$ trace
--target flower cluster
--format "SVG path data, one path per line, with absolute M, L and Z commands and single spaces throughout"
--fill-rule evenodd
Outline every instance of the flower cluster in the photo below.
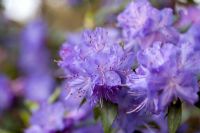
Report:
M 144 36 L 153 32 L 160 30 L 162 28 L 168 27 L 171 26 L 173 18 L 172 15 L 172 10 L 167 8 L 162 10 L 161 11 L 155 8 L 153 8 L 147 0 L 140 0 L 142 1 L 132 2 L 128 5 L 128 6 L 118 17 L 119 26 L 122 27 L 125 34 L 125 36 L 127 36 L 131 38 L 138 36 Z
M 138 59 L 140 66 L 136 69 L 136 73 L 130 74 L 127 79 L 127 84 L 131 89 L 129 93 L 136 97 L 142 95 L 146 95 L 143 101 L 130 112 L 138 111 L 144 107 L 148 107 L 145 109 L 154 109 L 151 111 L 164 111 L 169 104 L 174 100 L 178 98 L 189 103 L 194 104 L 198 99 L 197 92 L 199 91 L 198 86 L 197 77 L 197 73 L 199 73 L 199 57 L 200 55 L 198 50 L 196 51 L 194 46 L 189 42 L 180 42 L 180 44 L 176 45 L 168 43 L 155 42 L 152 47 L 143 50 L 138 53 Z
M 165 8 L 160 10 L 152 6 L 148 0 L 137 0 L 130 3 L 124 11 L 117 16 L 118 28 L 114 29 L 104 28 L 97 28 L 93 30 L 86 30 L 72 39 L 68 39 L 61 49 L 60 54 L 61 59 L 58 64 L 64 71 L 66 76 L 66 86 L 65 86 L 69 93 L 68 97 L 78 97 L 85 98 L 93 103 L 97 103 L 103 99 L 118 104 L 118 106 L 126 110 L 126 113 L 148 112 L 151 114 L 159 114 L 164 113 L 172 102 L 179 100 L 193 105 L 198 99 L 199 86 L 198 83 L 198 75 L 200 72 L 200 57 L 198 23 L 198 19 L 193 18 L 196 24 L 190 27 L 189 30 L 183 33 L 179 29 L 184 22 L 175 22 L 173 18 L 174 18 L 173 10 L 169 8 Z M 122 94 L 125 90 L 128 97 L 132 96 L 132 100 L 128 99 L 124 106 Z
M 172 19 L 173 15 L 171 10 L 169 9 L 158 10 L 152 7 L 148 2 L 149 1 L 143 0 L 145 1 L 139 1 L 133 2 L 128 6 L 126 10 L 119 15 L 118 20 L 120 25 L 125 32 L 130 32 L 126 35 L 131 35 L 132 39 L 137 39 L 138 37 L 142 39 L 146 39 L 145 41 L 139 42 L 141 49 L 137 51 L 138 68 L 127 76 L 126 83 L 130 89 L 129 93 L 140 100 L 139 104 L 134 104 L 132 109 L 128 113 L 137 112 L 145 108 L 145 110 L 150 112 L 157 113 L 161 111 L 165 111 L 166 107 L 174 100 L 178 99 L 178 98 L 191 104 L 194 104 L 198 99 L 197 92 L 199 91 L 198 86 L 198 81 L 197 77 L 199 72 L 199 62 L 200 64 L 199 55 L 200 57 L 197 40 L 195 39 L 194 32 L 188 31 L 188 33 L 180 34 L 173 26 Z M 172 28 L 177 36 L 176 39 L 168 37 L 168 34 L 163 34 L 160 39 L 160 34 L 164 28 L 168 28 L 165 31 Z M 148 36 L 153 33 L 158 32 L 154 38 L 149 38 Z M 151 42 L 150 45 L 144 46 L 146 42 Z M 186 80 L 189 78 L 191 80 Z
M 71 95 L 81 97 L 89 97 L 87 98 L 94 97 L 90 100 L 93 102 L 96 102 L 96 100 L 100 100 L 101 98 L 105 98 L 112 101 L 115 93 L 123 82 L 124 78 L 128 73 L 131 69 L 131 66 L 134 61 L 134 56 L 133 52 L 127 52 L 121 47 L 119 42 L 114 31 L 111 31 L 107 29 L 101 28 L 96 28 L 94 31 L 90 30 L 86 30 L 82 35 L 79 43 L 68 42 L 64 44 L 60 52 L 60 55 L 62 59 L 59 64 L 65 71 L 67 75 L 67 89 L 70 89 L 69 96 Z

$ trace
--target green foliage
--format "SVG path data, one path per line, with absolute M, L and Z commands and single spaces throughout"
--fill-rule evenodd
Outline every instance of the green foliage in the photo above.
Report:
M 59 96 L 61 92 L 61 89 L 60 88 L 56 88 L 53 94 L 49 97 L 48 101 L 50 102 L 48 103 L 54 103 L 52 102 L 56 101 Z
M 176 101 L 171 103 L 171 104 L 168 109 L 168 123 L 169 133 L 176 133 L 176 131 L 180 125 L 181 121 L 182 113 L 182 104 L 180 100 L 179 99 Z
M 116 117 L 117 113 L 117 105 L 110 103 L 104 102 L 104 104 L 102 108 L 98 107 L 94 108 L 94 116 L 95 120 L 101 119 L 99 120 L 101 120 L 104 131 L 104 133 L 113 133 L 114 130 L 112 129 L 112 125 Z

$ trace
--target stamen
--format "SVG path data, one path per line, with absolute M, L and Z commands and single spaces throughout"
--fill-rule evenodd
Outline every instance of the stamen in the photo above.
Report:
M 143 102 L 134 109 L 127 112 L 125 113 L 129 114 L 134 112 L 138 112 L 145 106 L 147 102 L 147 97 Z

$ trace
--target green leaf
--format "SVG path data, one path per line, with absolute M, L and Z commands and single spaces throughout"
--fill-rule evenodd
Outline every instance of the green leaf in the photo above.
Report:
M 100 119 L 101 119 L 104 131 L 104 133 L 111 133 L 113 132 L 112 125 L 116 117 L 117 113 L 117 106 L 114 104 L 113 104 L 106 102 L 105 104 L 104 102 L 103 108 L 100 109 Z M 98 111 L 97 109 L 96 112 L 96 118 L 99 118 L 97 117 L 99 112 Z
M 56 101 L 59 96 L 61 92 L 61 89 L 60 88 L 56 88 L 52 95 L 49 97 L 48 102 L 50 103 L 54 103 L 52 102 Z
M 25 102 L 25 106 L 30 110 L 37 110 L 39 107 L 40 106 L 36 103 L 28 100 L 26 101 Z
M 94 113 L 94 117 L 95 121 L 99 120 L 97 119 L 100 118 L 101 114 L 101 109 L 99 107 L 95 107 L 93 111 Z
M 180 100 L 179 99 L 176 101 L 171 103 L 171 104 L 168 109 L 168 123 L 169 133 L 176 133 L 176 131 L 180 125 L 181 121 L 182 113 L 182 109 L 181 105 L 182 105 Z
M 29 123 L 29 119 L 30 115 L 29 112 L 28 112 L 25 110 L 21 110 L 19 116 L 20 114 L 20 117 L 22 121 L 24 124 L 25 125 Z

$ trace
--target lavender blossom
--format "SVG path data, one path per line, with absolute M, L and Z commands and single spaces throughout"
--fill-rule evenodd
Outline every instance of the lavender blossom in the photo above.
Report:
M 38 133 L 42 132 L 43 133 L 54 133 L 59 132 L 63 133 L 70 132 L 68 133 L 75 132 L 85 132 L 94 130 L 93 128 L 99 129 L 98 133 L 102 133 L 102 129 L 98 124 L 94 123 L 89 124 L 85 125 L 88 127 L 82 127 L 82 123 L 84 123 L 88 121 L 94 121 L 93 119 L 93 115 L 91 106 L 87 103 L 86 103 L 81 106 L 79 101 L 80 100 L 76 101 L 77 99 L 66 100 L 62 99 L 62 95 L 61 98 L 58 102 L 50 104 L 46 104 L 46 103 L 41 104 L 39 109 L 34 112 L 30 120 L 30 122 L 31 126 L 27 129 L 26 128 L 25 133 L 31 133 L 33 132 Z M 66 94 L 62 94 L 65 95 L 66 98 Z
M 28 76 L 27 76 L 25 80 L 24 78 L 24 89 L 26 98 L 32 101 L 38 102 L 41 103 L 48 100 L 48 99 L 52 92 L 53 88 L 54 81 L 50 75 L 44 74 L 38 74 L 34 75 L 35 74 Z
M 66 111 L 70 113 L 67 116 L 74 119 L 74 118 L 77 119 L 81 118 L 81 116 L 83 116 L 88 113 L 90 112 L 91 108 L 88 104 L 84 103 L 81 107 L 80 104 L 83 100 L 83 98 L 81 97 L 76 98 L 72 97 L 69 97 L 66 101 L 66 97 L 69 95 L 70 91 L 69 89 L 66 89 L 66 85 L 67 83 L 65 82 L 63 83 L 61 89 L 62 87 L 61 93 L 59 99 L 59 101 L 63 103 L 64 106 Z M 74 115 L 69 115 L 72 114 Z M 81 113 L 82 112 L 84 113 Z M 82 115 L 79 115 L 80 114 Z
M 46 101 L 50 95 L 52 91 L 54 86 L 54 82 L 49 65 L 50 65 L 50 59 L 49 52 L 45 45 L 46 45 L 45 42 L 47 34 L 47 27 L 46 23 L 42 20 L 40 19 L 36 19 L 28 24 L 24 29 L 22 33 L 22 41 L 20 55 L 20 67 L 21 69 L 24 73 L 24 83 L 25 97 L 30 100 L 40 102 Z
M 42 128 L 42 130 L 49 132 L 54 131 L 60 131 L 64 129 L 64 114 L 65 110 L 62 104 L 58 102 L 51 105 L 45 104 L 41 105 L 41 107 L 37 111 L 33 113 L 33 116 L 32 116 L 30 121 L 31 125 L 36 125 Z
M 141 66 L 136 74 L 131 74 L 128 79 L 127 84 L 131 89 L 130 94 L 137 97 L 144 97 L 142 101 L 139 105 L 134 105 L 130 112 L 135 112 L 139 111 L 144 108 L 153 112 L 157 112 L 162 111 L 174 100 L 178 98 L 190 104 L 194 104 L 198 98 L 197 94 L 198 90 L 197 73 L 199 73 L 199 67 L 192 67 L 199 64 L 199 51 L 195 51 L 195 46 L 190 43 L 191 42 L 180 41 L 180 43 L 176 46 L 172 44 L 162 44 L 156 43 L 151 47 L 142 51 L 138 55 L 138 60 Z
M 45 41 L 47 29 L 47 27 L 43 20 L 38 19 L 28 24 L 24 29 L 22 33 L 22 41 L 20 54 L 20 66 L 24 72 L 29 74 L 30 73 L 42 71 L 47 71 L 46 68 L 48 68 L 49 62 L 49 54 L 45 46 Z
M 173 19 L 172 10 L 168 8 L 162 9 L 164 10 L 159 10 L 151 6 L 151 4 L 147 1 L 149 0 L 137 0 L 135 1 L 130 3 L 127 7 L 118 17 L 118 21 L 120 28 L 121 26 L 126 37 L 131 38 L 133 38 L 137 36 L 141 36 L 141 37 L 145 36 L 150 33 L 153 32 L 157 31 L 161 29 L 172 25 Z
M 66 84 L 68 83 L 64 82 L 61 87 L 61 93 L 60 91 L 59 101 L 62 102 L 67 112 L 69 112 L 79 108 L 80 104 L 83 99 L 81 96 L 79 99 L 79 97 L 75 99 L 73 97 L 69 97 L 66 101 L 66 97 L 69 95 L 70 91 L 69 89 L 66 89 Z
M 155 132 L 167 133 L 168 131 L 167 123 L 165 115 L 165 113 L 155 114 L 154 115 L 147 113 L 134 113 L 128 114 L 125 112 L 127 107 L 127 106 L 131 105 L 130 101 L 135 101 L 135 99 L 128 94 L 123 98 L 121 99 L 121 103 L 123 103 L 119 105 L 119 108 L 118 115 L 114 123 L 114 125 L 117 130 L 118 131 L 124 133 L 130 133 L 138 131 L 147 133 L 152 132 L 152 133 Z M 128 105 L 127 103 L 128 101 Z M 128 97 L 130 98 L 127 98 Z
M 147 122 L 145 125 L 145 129 L 141 129 L 142 132 L 145 133 L 154 133 L 159 132 L 164 133 L 168 133 L 169 131 L 168 132 L 167 120 L 165 116 L 165 113 L 160 113 L 162 114 L 156 115 L 151 116 L 149 122 L 149 126 Z
M 136 73 L 132 73 L 127 76 L 127 81 L 126 83 L 129 88 L 130 88 L 129 93 L 129 95 L 133 97 L 135 99 L 131 104 L 130 102 L 129 108 L 126 109 L 128 114 L 130 113 L 137 112 L 144 112 L 159 113 L 158 101 L 158 97 L 157 90 L 153 89 L 149 89 L 148 84 L 149 70 L 141 66 L 140 67 L 136 69 Z
M 189 72 L 195 74 L 193 75 L 198 75 L 200 71 L 200 59 L 199 61 L 200 51 L 199 53 L 200 47 L 199 43 L 200 41 L 200 35 L 199 31 L 200 29 L 198 24 L 193 24 L 187 32 L 181 35 L 180 41 L 178 45 L 179 48 L 181 52 L 180 58 L 181 60 L 181 64 L 182 68 L 189 71 Z
M 84 104 L 80 106 L 81 101 L 83 100 L 82 98 L 78 98 L 74 99 L 75 98 L 71 97 L 66 100 L 66 96 L 67 96 L 69 92 L 68 92 L 69 90 L 66 91 L 65 85 L 64 87 L 63 85 L 63 89 L 61 93 L 61 97 L 60 101 L 64 104 L 66 112 L 67 112 L 65 117 L 64 119 L 65 123 L 65 127 L 63 131 L 61 132 L 68 132 L 83 133 L 95 131 L 99 133 L 103 133 L 103 131 L 101 125 L 98 123 L 93 123 L 93 115 L 92 109 L 89 103 L 84 103 Z M 92 123 L 89 124 L 89 123 L 83 126 L 81 126 L 81 123 L 88 122 L 86 121 L 91 121 Z M 78 126 L 79 128 L 77 128 Z M 80 124 L 80 127 L 79 126 Z
M 67 113 L 65 119 L 65 127 L 64 131 L 68 132 L 70 131 L 74 133 L 83 133 L 92 132 L 94 131 L 98 133 L 103 133 L 103 130 L 101 124 L 99 122 L 95 122 L 94 117 L 93 119 L 93 114 L 91 106 L 90 107 L 89 103 L 86 103 L 81 106 L 81 108 L 79 105 L 79 107 L 68 112 Z M 82 123 L 86 123 L 85 124 L 83 127 Z M 70 108 L 70 106 L 69 106 L 65 109 Z
M 132 62 L 131 65 L 134 61 L 129 57 L 133 57 L 133 54 L 129 54 L 125 53 L 123 49 L 116 40 L 115 36 L 112 36 L 108 30 L 101 28 L 96 28 L 94 31 L 90 30 L 86 30 L 83 34 L 82 42 L 80 42 L 77 44 L 73 45 L 69 43 L 65 43 L 62 48 L 60 52 L 61 61 L 59 62 L 59 66 L 63 68 L 68 75 L 67 80 L 67 84 L 66 88 L 70 90 L 69 96 L 72 95 L 78 97 L 94 97 L 94 99 L 89 98 L 92 102 L 96 103 L 99 99 L 104 98 L 110 100 L 112 99 L 107 92 L 114 93 L 113 89 L 117 91 L 117 86 L 121 85 L 122 81 L 122 75 L 126 75 L 129 70 L 131 69 L 130 62 Z M 99 88 L 95 91 L 94 93 L 95 88 Z
M 48 132 L 43 130 L 40 126 L 34 125 L 32 126 L 24 131 L 26 132 L 24 133 L 50 133 Z

